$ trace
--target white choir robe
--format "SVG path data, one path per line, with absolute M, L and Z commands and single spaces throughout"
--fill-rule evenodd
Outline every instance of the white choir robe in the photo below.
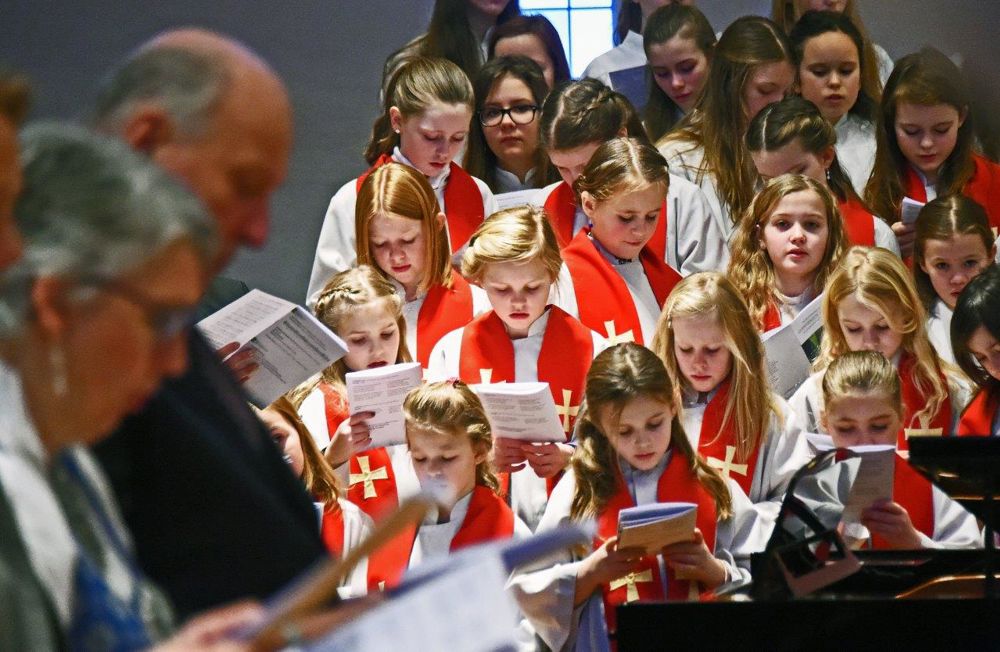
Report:
M 532 530 L 536 528 L 544 512 L 548 500 L 546 480 L 538 476 L 528 464 L 523 469 L 510 475 L 511 508 Z M 548 310 L 530 326 L 527 337 L 513 340 L 515 363 L 515 382 L 538 382 L 538 361 L 549 315 Z M 465 328 L 452 331 L 439 341 L 431 356 L 426 376 L 428 381 L 432 382 L 459 377 L 461 344 Z M 596 332 L 592 332 L 595 358 L 607 345 L 606 340 Z M 567 351 L 568 356 L 575 352 Z
M 874 216 L 874 227 L 875 246 L 887 249 L 899 257 L 901 254 L 898 241 L 890 226 L 881 218 Z
M 581 78 L 595 78 L 610 87 L 611 83 L 610 73 L 623 70 L 647 65 L 647 59 L 645 54 L 642 35 L 630 30 L 622 43 L 597 57 L 586 66 Z
M 838 162 L 848 176 L 852 185 L 859 196 L 864 196 L 865 187 L 871 174 L 874 164 L 876 145 L 875 126 L 870 122 L 852 113 L 846 113 L 835 126 L 837 137 L 836 148 L 836 157 Z
M 356 505 L 345 498 L 338 498 L 338 503 L 343 513 L 344 525 L 344 535 L 343 552 L 345 556 L 352 550 L 356 548 L 366 539 L 370 536 L 374 528 L 373 520 Z M 343 578 L 338 588 L 338 594 L 343 598 L 348 598 L 362 596 L 367 593 L 367 558 L 360 561 L 347 577 Z
M 775 289 L 773 291 L 782 325 L 788 324 L 796 318 L 803 308 L 816 298 L 815 293 L 812 288 L 809 288 L 801 294 L 793 297 L 782 294 Z
M 600 649 L 608 643 L 602 596 L 599 590 L 580 606 L 574 606 L 575 584 L 578 570 L 583 559 L 578 553 L 565 550 L 535 564 L 516 569 L 508 587 L 536 634 L 552 650 L 583 650 Z M 745 537 L 753 534 L 745 530 L 751 519 L 745 517 L 754 510 L 743 493 L 733 493 L 734 517 L 718 523 L 714 556 L 725 564 L 729 583 L 744 583 L 750 579 L 749 568 L 739 565 L 729 550 L 745 548 Z M 546 532 L 571 522 L 570 511 L 576 488 L 574 471 L 569 469 L 554 489 L 547 508 L 536 533 Z M 638 480 L 633 488 L 637 505 L 655 503 L 659 477 L 666 465 L 660 464 L 659 473 L 633 474 Z
M 418 359 L 418 346 L 417 329 L 419 314 L 427 295 L 426 291 L 420 293 L 413 300 L 407 301 L 405 295 L 405 290 L 401 284 L 389 278 L 402 302 L 402 310 L 406 327 L 406 343 L 414 360 Z M 485 290 L 470 282 L 469 286 L 471 291 L 473 304 L 473 318 L 488 311 L 492 308 Z
M 878 44 L 872 43 L 878 62 L 879 76 L 883 87 L 894 69 L 894 61 L 884 48 Z
M 740 216 L 732 216 L 730 208 L 721 196 L 717 187 L 713 171 L 699 172 L 704 159 L 704 149 L 700 146 L 695 146 L 690 143 L 664 139 L 657 144 L 658 151 L 666 158 L 671 175 L 682 177 L 695 184 L 702 190 L 719 231 L 728 243 L 735 229 L 735 219 Z
M 927 333 L 932 345 L 941 359 L 953 365 L 956 363 L 951 341 L 950 330 L 953 312 L 940 298 L 935 298 L 926 323 Z
M 317 297 L 333 275 L 356 265 L 356 248 L 355 213 L 357 198 L 357 178 L 353 178 L 342 186 L 332 198 L 325 216 L 318 242 L 307 292 L 306 306 L 313 308 Z M 450 168 L 446 166 L 444 171 L 436 177 L 428 179 L 433 188 L 441 210 L 447 212 L 444 195 L 447 179 L 450 174 Z M 484 206 L 484 219 L 498 209 L 492 192 L 482 180 L 473 177 L 482 195 Z M 412 165 L 397 147 L 392 154 L 393 160 L 400 163 Z M 460 263 L 465 244 L 453 254 L 453 261 Z
M 781 414 L 772 414 L 766 436 L 760 447 L 748 498 L 757 514 L 751 536 L 744 540 L 745 548 L 730 550 L 737 559 L 749 558 L 750 553 L 763 551 L 771 535 L 788 483 L 795 472 L 811 460 L 812 454 L 806 437 L 796 425 L 791 408 L 783 398 L 775 393 L 772 397 Z M 698 450 L 703 420 L 707 403 L 695 403 L 689 396 L 685 396 L 681 419 L 684 430 L 694 450 Z M 730 477 L 726 481 L 731 492 L 746 494 L 734 478 Z M 709 400 L 716 394 L 714 389 L 709 396 Z

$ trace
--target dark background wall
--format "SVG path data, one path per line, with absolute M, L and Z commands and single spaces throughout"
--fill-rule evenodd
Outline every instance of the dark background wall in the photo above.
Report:
M 286 3 L 261 0 L 170 0 L 161 3 L 111 0 L 0 0 L 0 60 L 32 76 L 36 90 L 33 118 L 75 118 L 91 104 L 96 83 L 110 67 L 136 45 L 164 28 L 196 24 L 234 35 L 262 54 L 287 82 L 295 109 L 296 141 L 287 183 L 274 197 L 271 240 L 263 250 L 239 255 L 228 272 L 252 285 L 293 300 L 303 299 L 321 222 L 329 199 L 338 186 L 364 169 L 360 155 L 377 108 L 377 89 L 383 60 L 392 51 L 424 29 L 434 0 L 295 0 Z M 993 31 L 1000 22 L 1000 3 L 992 0 L 862 0 L 863 17 L 873 38 L 896 57 L 931 42 L 949 54 L 961 52 L 967 61 L 990 62 L 982 68 L 992 69 L 998 53 Z M 740 14 L 768 12 L 768 0 L 697 0 L 718 31 Z

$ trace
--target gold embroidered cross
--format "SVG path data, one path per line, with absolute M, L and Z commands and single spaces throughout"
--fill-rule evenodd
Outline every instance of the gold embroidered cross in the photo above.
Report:
M 943 436 L 943 428 L 930 428 L 931 417 L 925 415 L 919 418 L 920 424 L 920 428 L 904 428 L 904 438 L 908 439 L 912 437 L 928 437 Z
M 620 334 L 616 334 L 616 329 L 614 321 L 605 321 L 604 326 L 607 333 L 607 340 L 608 346 L 613 346 L 617 344 L 628 342 L 634 342 L 635 340 L 633 332 L 631 329 Z
M 493 369 L 480 369 L 480 382 L 483 384 L 490 384 L 492 376 Z
M 365 499 L 374 498 L 378 495 L 375 489 L 374 481 L 379 480 L 388 479 L 388 475 L 387 470 L 384 466 L 373 470 L 370 467 L 370 458 L 367 456 L 359 456 L 357 459 L 361 473 L 357 474 L 349 474 L 349 486 L 352 486 L 360 482 L 364 484 L 364 489 L 363 496 Z
M 748 471 L 748 464 L 733 464 L 736 451 L 736 447 L 727 444 L 726 448 L 725 461 L 710 457 L 707 460 L 708 465 L 721 471 L 723 478 L 728 479 L 731 471 L 741 475 L 746 476 Z
M 572 394 L 571 390 L 565 389 L 562 390 L 563 400 L 563 404 L 555 406 L 557 414 L 561 416 L 563 428 L 566 433 L 570 433 L 570 418 L 578 416 L 579 406 L 570 406 Z
M 622 587 L 626 587 L 626 604 L 639 600 L 639 594 L 636 584 L 652 582 L 652 573 L 650 569 L 638 573 L 632 572 L 623 577 L 614 580 L 609 584 L 612 591 Z
M 674 576 L 676 580 L 684 580 L 688 581 L 689 586 L 688 590 L 687 601 L 698 601 L 700 598 L 700 585 L 697 581 L 693 579 L 693 575 L 681 570 L 676 571 Z

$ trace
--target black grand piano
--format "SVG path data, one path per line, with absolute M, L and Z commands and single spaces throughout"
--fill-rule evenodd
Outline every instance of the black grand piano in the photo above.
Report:
M 1000 650 L 1000 592 L 993 577 L 996 566 L 992 532 L 988 532 L 986 550 L 847 551 L 835 530 L 838 515 L 831 520 L 809 509 L 809 501 L 792 485 L 767 550 L 751 559 L 754 584 L 706 603 L 640 603 L 618 607 L 617 650 L 712 649 L 767 650 L 861 649 L 904 650 Z M 910 440 L 910 463 L 994 531 L 1000 526 L 995 500 L 1000 496 L 1000 438 L 927 438 Z M 832 452 L 816 457 L 792 482 L 803 488 L 822 474 L 836 472 L 837 457 Z

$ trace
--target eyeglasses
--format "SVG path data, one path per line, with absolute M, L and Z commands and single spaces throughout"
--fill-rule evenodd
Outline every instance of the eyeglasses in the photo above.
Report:
M 525 125 L 530 123 L 534 120 L 539 108 L 537 105 L 521 104 L 504 109 L 499 107 L 486 107 L 479 112 L 479 118 L 482 125 L 486 127 L 499 126 L 505 116 L 509 116 L 512 122 L 516 125 Z
M 88 278 L 80 281 L 80 286 L 89 286 L 118 296 L 130 302 L 141 310 L 149 327 L 155 334 L 158 341 L 165 342 L 175 337 L 187 329 L 194 323 L 197 310 L 196 306 L 184 306 L 180 307 L 159 305 L 137 290 L 112 279 L 96 278 Z

